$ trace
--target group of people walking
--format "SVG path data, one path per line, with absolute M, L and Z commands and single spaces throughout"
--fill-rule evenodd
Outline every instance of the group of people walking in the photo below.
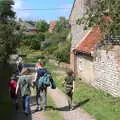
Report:
M 22 100 L 22 107 L 25 114 L 27 115 L 31 113 L 30 104 L 31 87 L 35 88 L 36 90 L 36 105 L 37 103 L 36 111 L 41 111 L 41 110 L 45 111 L 46 110 L 47 100 L 47 87 L 49 86 L 53 89 L 57 88 L 54 82 L 50 73 L 45 69 L 40 61 L 39 60 L 36 64 L 35 68 L 35 72 L 34 76 L 36 77 L 31 77 L 31 70 L 27 68 L 23 68 L 20 73 L 20 74 L 17 79 L 15 75 L 13 76 L 12 77 L 10 81 L 10 90 L 11 98 L 15 101 L 16 105 L 16 109 L 20 108 L 18 106 L 18 99 L 19 95 L 21 96 Z M 72 70 L 68 70 L 70 71 L 67 71 L 67 76 L 65 77 L 64 84 L 65 89 L 68 100 L 69 111 L 73 109 L 72 104 L 72 99 L 74 88 L 74 81 L 75 79 L 74 74 Z

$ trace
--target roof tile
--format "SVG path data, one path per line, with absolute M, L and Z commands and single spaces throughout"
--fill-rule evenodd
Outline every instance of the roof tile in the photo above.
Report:
M 98 27 L 97 25 L 96 27 L 92 29 L 92 31 L 88 34 L 84 40 L 81 41 L 83 42 L 80 42 L 76 49 L 75 50 L 75 51 L 89 53 L 90 54 L 95 48 L 98 43 L 101 43 L 99 42 L 103 39 L 101 39 L 102 35 L 100 29 L 99 25 Z

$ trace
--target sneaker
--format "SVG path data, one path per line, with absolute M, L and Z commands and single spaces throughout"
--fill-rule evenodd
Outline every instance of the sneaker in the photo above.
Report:
M 42 110 L 45 111 L 47 109 L 44 107 L 42 107 Z
M 70 106 L 69 109 L 71 112 L 73 110 L 73 106 Z
M 36 111 L 41 111 L 42 109 L 39 105 L 36 109 Z

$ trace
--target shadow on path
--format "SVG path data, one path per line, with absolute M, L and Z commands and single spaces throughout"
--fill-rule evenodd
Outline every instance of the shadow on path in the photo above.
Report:
M 53 109 L 52 110 L 65 111 L 69 111 L 69 107 L 67 106 L 65 106 L 58 108 L 51 106 L 47 106 L 47 110 Z M 88 99 L 87 99 L 83 101 L 78 103 L 78 104 L 73 106 L 73 110 L 74 110 L 85 104 L 90 100 Z
M 16 120 L 32 120 L 32 114 L 28 115 L 26 115 L 22 112 L 17 112 L 16 115 Z

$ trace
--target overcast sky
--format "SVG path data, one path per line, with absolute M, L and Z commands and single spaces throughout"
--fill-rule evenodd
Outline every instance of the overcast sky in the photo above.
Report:
M 16 14 L 17 18 L 21 18 L 25 20 L 34 20 L 34 21 L 42 19 L 43 21 L 43 19 L 49 22 L 53 20 L 57 20 L 60 16 L 66 16 L 64 17 L 68 18 L 72 7 L 73 3 L 74 0 L 14 0 L 15 2 L 14 9 L 16 12 Z M 61 10 L 48 10 L 52 8 L 65 8 Z M 24 9 L 49 9 L 47 10 L 22 10 Z

